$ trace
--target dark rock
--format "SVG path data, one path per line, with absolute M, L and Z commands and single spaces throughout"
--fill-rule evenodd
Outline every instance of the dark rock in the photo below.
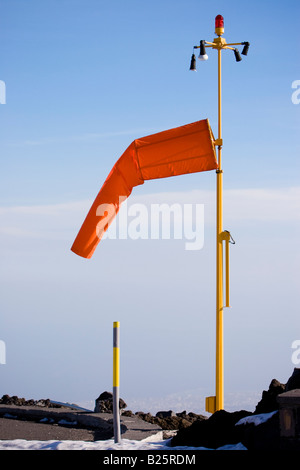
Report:
M 190 420 L 184 418 L 181 418 L 180 422 L 179 420 L 179 424 L 177 428 L 174 429 L 185 429 L 191 426 L 191 424 L 192 424 Z
M 52 405 L 49 399 L 33 400 L 34 399 L 25 400 L 25 398 L 21 398 L 17 396 L 14 396 L 10 397 L 10 396 L 6 394 L 5 396 L 4 394 L 0 400 L 0 404 L 10 405 L 19 406 L 36 406 L 51 407 Z
M 285 389 L 286 392 L 295 389 L 300 389 L 300 368 L 294 368 L 293 374 L 291 376 L 288 380 L 286 384 Z
M 149 412 L 147 413 L 140 411 L 139 411 L 135 413 L 136 416 L 141 419 L 147 422 L 154 423 L 155 419 Z
M 113 394 L 110 392 L 104 391 L 106 392 L 101 393 L 99 397 L 96 399 L 95 404 L 94 412 L 99 413 L 113 413 Z M 120 398 L 119 401 L 119 409 L 121 410 L 127 407 L 127 405 L 124 400 Z
M 12 404 L 12 401 L 10 396 L 6 394 L 4 395 L 3 395 L 0 401 L 1 404 L 5 404 L 7 405 Z
M 130 410 L 126 410 L 122 412 L 122 416 L 125 416 L 130 417 L 134 416 L 134 413 Z
M 235 444 L 241 441 L 241 431 L 240 427 L 234 425 L 242 418 L 251 415 L 251 413 L 244 410 L 231 413 L 221 410 L 216 412 L 207 419 L 205 420 L 197 420 L 188 427 L 180 429 L 171 441 L 171 446 L 184 446 L 203 447 L 213 449 L 220 447 L 227 444 Z
M 176 414 L 171 410 L 167 411 L 160 411 L 156 413 L 156 417 L 160 418 L 164 418 L 174 416 L 176 416 Z
M 278 411 L 266 421 L 258 425 L 254 425 L 253 423 L 239 425 L 238 428 L 240 428 L 240 442 L 249 450 L 278 450 L 280 447 L 280 436 L 279 415 Z
M 279 405 L 277 401 L 278 395 L 290 390 L 300 388 L 300 368 L 295 368 L 293 373 L 286 385 L 275 379 L 272 380 L 267 391 L 263 391 L 261 399 L 256 406 L 254 413 L 242 410 L 233 413 L 229 413 L 223 410 L 218 411 L 212 415 L 206 420 L 198 420 L 185 429 L 180 429 L 172 439 L 171 444 L 173 446 L 181 445 L 186 446 L 204 447 L 214 449 L 229 444 L 234 444 L 240 442 L 248 449 L 263 450 L 273 450 L 278 449 L 280 441 L 279 412 L 278 414 Z M 275 412 L 267 421 L 256 426 L 252 423 L 235 426 L 237 421 L 246 416 L 254 416 L 258 414 L 268 413 Z
M 176 414 L 173 412 L 158 412 L 155 417 L 151 413 L 137 412 L 136 411 L 135 415 L 147 422 L 158 425 L 164 430 L 177 430 L 191 426 L 191 424 L 197 420 L 204 420 L 208 418 L 202 415 L 198 415 L 194 413 L 190 413 L 187 416 L 186 412 Z M 166 413 L 170 416 L 160 417 Z
M 164 418 L 158 418 L 156 422 L 162 429 L 167 430 L 176 430 L 181 429 L 184 425 L 185 427 L 191 424 L 187 420 L 180 418 L 176 416 L 168 416 Z
M 34 400 L 32 399 L 30 399 L 26 401 L 26 404 L 29 406 L 34 406 L 38 403 Z
M 176 413 L 177 416 L 182 418 L 186 418 L 187 414 L 185 409 L 183 412 Z
M 262 394 L 262 398 L 256 406 L 254 414 L 267 413 L 273 411 L 278 410 L 279 406 L 277 402 L 277 396 L 285 391 L 285 385 L 281 383 L 278 380 L 274 379 L 270 383 L 268 391 L 263 390 Z
M 101 393 L 97 400 L 103 401 L 106 400 L 113 400 L 113 394 L 110 392 L 104 391 L 106 392 Z

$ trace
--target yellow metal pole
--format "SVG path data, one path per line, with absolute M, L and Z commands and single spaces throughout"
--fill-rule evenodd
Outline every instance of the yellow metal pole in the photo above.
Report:
M 120 355 L 119 350 L 119 332 L 120 322 L 114 322 L 113 325 L 113 377 L 113 387 L 119 387 L 119 368 L 120 364 L 119 355 Z
M 216 178 L 216 247 L 216 405 L 216 411 L 224 408 L 224 384 L 223 380 L 224 372 L 223 345 L 223 242 L 222 238 L 223 226 L 223 174 L 221 156 L 222 147 L 221 100 L 221 46 L 218 49 L 218 138 L 220 145 L 218 145 L 218 168 Z
M 217 154 L 218 162 L 218 168 L 216 172 L 216 369 L 215 373 L 216 383 L 215 382 L 216 392 L 215 396 L 206 397 L 206 411 L 211 413 L 224 408 L 224 375 L 223 330 L 223 309 L 230 306 L 229 277 L 229 243 L 234 243 L 229 231 L 223 231 L 223 181 L 222 158 L 222 147 L 223 143 L 222 136 L 222 109 L 221 100 L 222 96 L 221 83 L 221 54 L 223 49 L 229 49 L 234 51 L 238 62 L 242 59 L 236 54 L 236 48 L 230 46 L 241 45 L 245 45 L 242 54 L 247 55 L 249 44 L 248 42 L 236 43 L 227 44 L 226 39 L 221 37 L 224 32 L 224 20 L 222 16 L 218 15 L 215 20 L 215 32 L 218 37 L 214 38 L 213 42 L 204 41 L 200 42 L 200 46 L 195 46 L 195 48 L 199 48 L 203 58 L 205 56 L 201 51 L 201 45 L 205 44 L 205 47 L 210 47 L 218 51 L 218 137 L 215 141 L 215 145 L 218 150 Z M 226 266 L 226 302 L 224 306 L 223 288 L 224 274 L 223 243 L 225 240 Z
M 120 424 L 119 399 L 119 376 L 120 364 L 119 341 L 119 332 L 120 322 L 114 322 L 113 325 L 113 410 L 114 432 L 114 442 L 119 443 L 121 439 Z

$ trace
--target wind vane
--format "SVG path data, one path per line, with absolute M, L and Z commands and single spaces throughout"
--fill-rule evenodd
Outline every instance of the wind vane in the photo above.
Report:
M 218 136 L 215 141 L 218 151 L 218 167 L 216 171 L 217 178 L 216 185 L 216 291 L 216 396 L 206 397 L 206 411 L 213 413 L 216 411 L 224 408 L 224 376 L 223 331 L 223 308 L 230 307 L 229 296 L 229 243 L 234 243 L 229 231 L 223 231 L 223 180 L 222 159 L 221 161 L 223 142 L 222 136 L 221 95 L 221 52 L 224 50 L 233 50 L 237 63 L 242 60 L 239 50 L 234 46 L 243 45 L 242 55 L 247 56 L 250 44 L 249 42 L 231 43 L 227 43 L 225 38 L 221 37 L 224 33 L 224 19 L 222 15 L 217 15 L 215 19 L 215 34 L 218 36 L 211 42 L 201 40 L 199 46 L 194 46 L 194 49 L 200 49 L 199 60 L 204 61 L 208 59 L 206 52 L 206 48 L 211 48 L 217 50 L 218 54 Z M 226 295 L 224 300 L 223 288 L 224 276 L 224 265 L 223 242 L 225 242 L 225 282 Z M 193 52 L 191 60 L 190 70 L 196 71 L 196 57 Z

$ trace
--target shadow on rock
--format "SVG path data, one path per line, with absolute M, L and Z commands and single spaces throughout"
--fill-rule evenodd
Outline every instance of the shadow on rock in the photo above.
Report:
M 178 431 L 177 435 L 172 438 L 171 444 L 173 447 L 178 446 L 184 446 L 203 447 L 211 449 L 216 449 L 224 445 L 230 444 L 234 444 L 241 442 L 240 435 L 241 430 L 235 424 L 241 419 L 249 415 L 249 412 L 244 410 L 231 413 L 223 410 L 220 410 L 216 412 L 206 420 L 201 421 L 197 421 L 187 428 Z

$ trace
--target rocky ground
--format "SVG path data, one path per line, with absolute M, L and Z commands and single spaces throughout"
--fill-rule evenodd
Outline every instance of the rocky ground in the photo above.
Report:
M 215 449 L 224 445 L 242 442 L 248 450 L 270 449 L 275 450 L 279 447 L 279 420 L 277 396 L 287 391 L 300 388 L 300 369 L 295 368 L 293 373 L 285 385 L 273 378 L 268 389 L 262 392 L 262 398 L 257 404 L 254 413 L 244 410 L 229 413 L 224 410 L 217 411 L 209 417 L 194 413 L 184 411 L 180 413 L 176 413 L 171 410 L 158 412 L 154 417 L 151 413 L 139 412 L 134 413 L 124 409 L 128 406 L 122 398 L 119 403 L 122 416 L 136 416 L 145 421 L 159 426 L 166 431 L 175 431 L 171 441 L 171 446 L 188 446 L 203 447 Z M 52 408 L 58 408 L 63 406 L 48 399 L 34 400 L 28 400 L 14 396 L 4 395 L 0 400 L 0 404 L 20 406 L 38 406 Z M 95 401 L 95 412 L 112 413 L 113 409 L 113 395 L 109 392 L 103 392 Z M 235 425 L 241 418 L 269 412 L 275 412 L 270 419 L 258 426 L 251 424 Z
M 176 430 L 188 427 L 197 420 L 207 419 L 207 417 L 202 415 L 184 411 L 180 413 L 176 413 L 171 410 L 167 411 L 160 411 L 154 416 L 148 412 L 146 413 L 141 411 L 134 413 L 129 410 L 124 410 L 128 406 L 122 398 L 119 402 L 119 407 L 123 416 L 137 416 L 141 419 L 152 424 L 155 424 L 159 426 L 164 430 Z M 94 412 L 98 412 L 113 413 L 113 397 L 112 393 L 105 391 L 96 399 Z
M 25 400 L 25 398 L 21 398 L 17 396 L 12 396 L 12 397 L 6 394 L 2 396 L 0 400 L 0 404 L 4 405 L 25 406 L 38 406 L 52 408 L 59 408 L 62 406 L 54 403 L 52 403 L 50 399 L 45 399 L 35 400 L 33 399 Z

